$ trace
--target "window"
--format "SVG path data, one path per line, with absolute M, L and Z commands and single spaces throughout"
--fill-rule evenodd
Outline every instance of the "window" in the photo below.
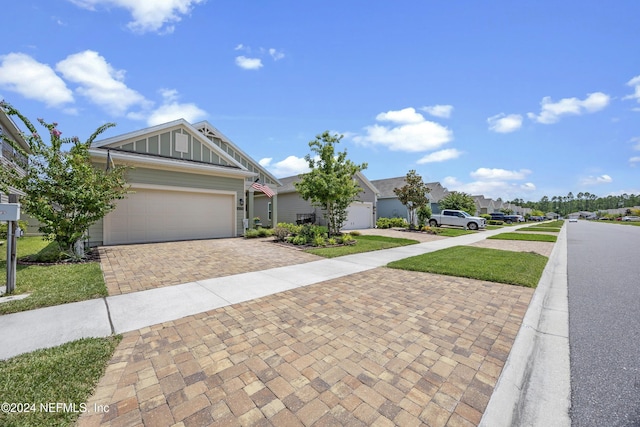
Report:
M 272 202 L 268 202 L 268 220 L 272 220 Z

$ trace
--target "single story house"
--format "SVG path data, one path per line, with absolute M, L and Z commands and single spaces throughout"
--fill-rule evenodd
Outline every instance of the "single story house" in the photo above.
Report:
M 275 193 L 272 199 L 277 200 L 277 189 L 282 183 L 207 121 L 191 124 L 183 119 L 93 142 L 89 151 L 94 165 L 106 169 L 109 163 L 132 166 L 126 177 L 132 191 L 126 198 L 118 201 L 116 209 L 89 228 L 88 245 L 93 246 L 231 237 L 243 235 L 249 208 L 253 206 L 254 189 L 252 185 L 256 180 L 265 185 Z
M 278 196 L 277 209 L 273 205 L 273 201 L 263 194 L 256 194 L 255 205 L 253 212 L 263 225 L 274 226 L 279 222 L 292 223 L 300 223 L 307 222 L 322 225 L 326 224 L 322 209 L 301 198 L 295 187 L 295 182 L 300 181 L 300 175 L 280 178 L 282 186 L 278 188 Z M 372 184 L 361 172 L 356 172 L 354 178 L 363 191 L 359 194 L 358 199 L 347 208 L 347 219 L 341 229 L 347 230 L 373 228 L 375 223 L 378 190 Z M 277 212 L 277 221 L 272 217 Z
M 376 218 L 404 218 L 409 220 L 409 213 L 407 207 L 400 202 L 393 189 L 403 187 L 406 183 L 404 175 L 403 177 L 390 178 L 370 181 L 378 189 L 379 193 L 377 208 L 377 214 Z M 433 213 L 440 213 L 439 202 L 450 192 L 438 182 L 425 183 L 430 190 L 427 196 Z

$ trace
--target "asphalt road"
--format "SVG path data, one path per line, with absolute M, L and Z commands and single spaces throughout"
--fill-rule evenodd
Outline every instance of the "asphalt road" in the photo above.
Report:
M 640 227 L 581 221 L 568 224 L 568 264 L 569 330 L 571 373 L 571 414 L 572 426 L 577 427 L 595 426 L 624 427 L 640 426 Z

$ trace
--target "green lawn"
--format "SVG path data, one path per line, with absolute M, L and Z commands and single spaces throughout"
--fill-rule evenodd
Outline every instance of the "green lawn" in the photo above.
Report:
M 466 230 L 461 228 L 445 228 L 442 227 L 438 228 L 433 228 L 437 235 L 441 236 L 450 237 L 454 237 L 462 235 L 477 233 L 477 231 Z
M 561 228 L 544 227 L 534 226 L 530 226 L 521 229 L 519 230 L 530 232 L 528 231 L 535 232 L 560 232 Z
M 47 265 L 17 265 L 15 295 L 30 293 L 31 295 L 25 299 L 7 302 L 0 304 L 0 314 L 12 313 L 21 311 L 102 297 L 108 295 L 101 270 L 98 262 L 87 262 L 83 263 L 71 263 Z M 24 237 L 19 239 L 17 244 L 18 258 L 39 254 L 41 255 L 56 252 L 55 244 L 44 240 L 40 237 Z M 0 246 L 0 283 L 6 283 L 6 246 Z
M 553 220 L 555 221 L 547 222 L 543 222 L 535 225 L 536 227 L 540 227 L 547 228 L 547 227 L 554 228 L 561 228 L 564 224 L 564 220 Z
M 536 241 L 549 242 L 556 242 L 558 237 L 554 235 L 538 234 L 521 233 L 513 232 L 507 232 L 488 237 L 487 239 L 510 240 Z
M 359 253 L 379 250 L 384 249 L 415 244 L 419 243 L 418 241 L 410 239 L 385 237 L 386 236 L 364 235 L 354 236 L 356 240 L 356 244 L 352 245 L 323 248 L 307 249 L 305 252 L 328 258 L 330 258 Z
M 95 338 L 83 339 L 65 344 L 54 348 L 46 349 L 20 355 L 0 363 L 0 394 L 2 402 L 31 405 L 28 413 L 10 413 L 0 412 L 0 426 L 73 426 L 80 413 L 67 410 L 47 412 L 41 408 L 40 404 L 58 403 L 73 404 L 78 412 L 91 395 L 116 347 L 120 341 L 120 335 L 106 338 Z
M 450 248 L 412 257 L 390 263 L 386 267 L 415 271 L 434 273 L 530 287 L 535 288 L 539 281 L 548 258 L 538 254 L 525 252 L 516 252 L 467 246 L 456 246 Z

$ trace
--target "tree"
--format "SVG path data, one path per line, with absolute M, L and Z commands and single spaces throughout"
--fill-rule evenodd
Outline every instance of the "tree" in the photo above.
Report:
M 411 228 L 416 225 L 416 211 L 430 203 L 427 195 L 430 191 L 430 190 L 423 181 L 421 176 L 414 170 L 410 170 L 405 177 L 406 184 L 402 187 L 393 189 L 394 193 L 398 196 L 399 201 L 405 206 L 406 206 L 409 214 L 409 222 Z
M 56 241 L 61 249 L 71 255 L 82 256 L 81 251 L 75 253 L 75 245 L 86 233 L 91 225 L 102 218 L 116 206 L 115 200 L 124 198 L 128 190 L 124 176 L 127 166 L 114 166 L 107 172 L 93 166 L 90 160 L 89 147 L 96 137 L 115 124 L 108 123 L 98 128 L 85 143 L 76 138 L 61 138 L 61 133 L 57 128 L 57 123 L 48 123 L 38 118 L 39 123 L 49 131 L 51 144 L 45 144 L 32 123 L 11 105 L 3 102 L 0 106 L 8 115 L 17 116 L 28 129 L 31 135 L 22 134 L 32 153 L 23 171 L 16 168 L 0 168 L 0 190 L 7 193 L 11 187 L 22 191 L 26 196 L 21 199 L 21 209 L 40 222 L 39 231 L 49 239 Z M 2 139 L 26 155 L 16 142 L 2 134 Z M 72 144 L 68 151 L 63 150 L 63 145 Z
M 448 209 L 461 210 L 466 212 L 471 215 L 475 214 L 476 208 L 474 200 L 471 196 L 463 192 L 452 191 L 439 202 L 439 207 L 442 209 Z
M 336 145 L 343 139 L 342 135 L 331 135 L 327 130 L 308 143 L 313 155 L 308 153 L 305 157 L 311 171 L 300 176 L 300 181 L 294 184 L 301 197 L 324 210 L 324 215 L 327 222 L 330 236 L 340 234 L 340 230 L 347 217 L 347 209 L 350 204 L 357 199 L 358 195 L 362 190 L 354 179 L 354 174 L 367 168 L 367 163 L 358 165 L 347 159 L 347 151 L 336 153 Z

